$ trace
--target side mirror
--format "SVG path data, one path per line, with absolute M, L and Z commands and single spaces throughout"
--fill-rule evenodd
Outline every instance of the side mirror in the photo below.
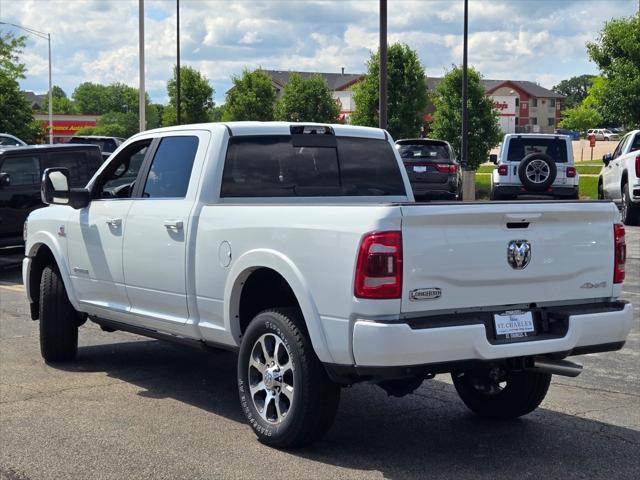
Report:
M 11 185 L 11 181 L 10 176 L 8 173 L 0 172 L 0 188 L 2 188 L 7 187 Z
M 44 204 L 49 204 L 68 205 L 75 209 L 80 209 L 89 205 L 90 201 L 90 192 L 85 188 L 70 188 L 70 178 L 68 169 L 64 168 L 49 168 L 44 171 L 41 186 L 41 198 Z
M 68 205 L 70 201 L 70 177 L 68 169 L 64 168 L 49 168 L 44 171 L 41 186 L 41 198 L 44 204 L 51 204 Z
M 610 161 L 611 161 L 613 157 L 611 153 L 608 153 L 603 155 L 602 160 L 605 165 L 608 165 Z
M 490 154 L 489 157 L 489 161 L 495 164 L 499 163 L 498 162 L 498 158 L 497 154 Z

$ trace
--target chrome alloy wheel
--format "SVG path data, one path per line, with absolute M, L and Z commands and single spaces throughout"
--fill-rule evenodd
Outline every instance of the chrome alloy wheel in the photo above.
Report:
M 531 162 L 526 166 L 525 175 L 531 182 L 539 184 L 543 183 L 549 178 L 550 174 L 550 168 L 547 162 L 537 159 Z
M 254 344 L 249 359 L 248 374 L 250 395 L 256 410 L 264 420 L 272 424 L 279 424 L 285 419 L 293 404 L 294 398 L 294 371 L 289 350 L 283 341 L 276 334 L 266 333 L 259 337 Z

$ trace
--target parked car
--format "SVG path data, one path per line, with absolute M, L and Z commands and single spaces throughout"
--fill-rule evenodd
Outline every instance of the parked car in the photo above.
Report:
M 70 139 L 68 143 L 75 144 L 90 144 L 97 145 L 100 149 L 103 159 L 106 160 L 124 141 L 124 139 L 119 137 L 100 136 L 90 135 L 84 136 L 75 136 Z
M 417 138 L 419 139 L 404 139 L 396 141 L 396 147 L 402 159 L 415 197 L 420 198 L 437 198 L 460 199 L 462 190 L 461 185 L 461 173 L 452 148 L 448 142 L 442 140 Z
M 572 140 L 580 140 L 581 137 L 580 132 L 570 130 L 566 129 L 555 129 L 554 133 L 560 135 L 565 135 L 569 136 Z
M 11 147 L 23 146 L 27 145 L 26 143 L 17 137 L 6 133 L 0 133 L 0 149 Z
M 572 144 L 570 137 L 547 134 L 505 134 L 498 156 L 492 154 L 491 159 L 497 166 L 492 173 L 491 180 L 491 200 L 506 200 L 515 199 L 521 195 L 539 195 L 550 196 L 554 198 L 575 199 L 579 198 L 579 177 L 574 166 Z
M 44 206 L 40 193 L 40 187 L 42 174 L 45 169 L 53 167 L 64 167 L 69 170 L 71 184 L 75 187 L 84 187 L 96 171 L 102 162 L 99 150 L 96 146 L 88 145 L 76 145 L 70 146 L 58 144 L 51 145 L 23 146 L 0 150 L 0 247 L 23 244 L 23 225 L 29 213 L 36 209 Z
M 47 169 L 42 184 L 43 199 L 54 206 L 32 212 L 27 222 L 23 279 L 33 319 L 40 319 L 40 351 L 47 362 L 72 361 L 77 354 L 78 328 L 87 318 L 108 331 L 120 330 L 199 347 L 216 346 L 238 351 L 237 382 L 241 410 L 262 443 L 281 448 L 306 444 L 320 437 L 330 428 L 339 402 L 340 387 L 362 381 L 374 382 L 395 397 L 409 394 L 438 373 L 451 372 L 455 387 L 465 404 L 480 416 L 502 420 L 522 416 L 536 409 L 546 395 L 553 374 L 577 376 L 582 368 L 565 357 L 621 349 L 634 322 L 632 304 L 618 299 L 624 278 L 625 238 L 618 211 L 611 202 L 416 204 L 400 157 L 386 131 L 367 127 L 276 122 L 232 122 L 223 124 L 185 125 L 141 132 L 128 140 L 101 168 L 85 188 L 69 189 L 67 169 Z M 108 189 L 129 169 L 136 154 L 145 156 L 125 195 L 113 199 Z
M 619 135 L 607 129 L 591 129 L 587 131 L 587 138 L 591 134 L 595 134 L 595 139 L 599 141 L 619 141 Z
M 598 198 L 603 199 L 610 199 L 620 206 L 623 223 L 630 225 L 638 225 L 640 221 L 640 130 L 635 130 L 626 134 L 618 145 L 613 154 L 604 154 L 603 159 L 604 165 L 599 175 L 598 188 Z

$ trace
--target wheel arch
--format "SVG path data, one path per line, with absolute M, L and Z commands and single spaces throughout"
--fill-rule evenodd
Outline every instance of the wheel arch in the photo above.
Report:
M 40 295 L 40 280 L 42 272 L 47 265 L 55 265 L 60 273 L 61 278 L 70 301 L 75 308 L 78 309 L 78 302 L 71 284 L 69 269 L 65 257 L 61 251 L 62 246 L 52 235 L 47 232 L 38 232 L 28 242 L 25 255 L 30 261 L 23 270 L 23 279 L 25 286 L 28 299 L 31 305 L 32 318 L 37 320 Z
M 243 301 L 247 301 L 247 297 L 242 295 L 247 293 L 246 288 L 253 289 L 257 286 L 251 283 L 256 281 L 256 275 L 272 279 L 281 278 L 290 291 L 303 316 L 306 328 L 314 350 L 319 359 L 324 362 L 334 362 L 328 349 L 325 334 L 320 321 L 320 316 L 306 280 L 298 268 L 288 257 L 277 251 L 266 249 L 256 249 L 243 254 L 233 265 L 227 279 L 224 297 L 224 316 L 225 328 L 230 332 L 236 343 L 240 344 L 243 332 L 250 319 L 246 316 L 252 314 L 256 308 L 247 310 L 243 305 Z M 258 288 L 266 284 L 266 289 L 271 288 L 271 284 L 261 283 Z M 266 308 L 278 306 L 267 304 Z

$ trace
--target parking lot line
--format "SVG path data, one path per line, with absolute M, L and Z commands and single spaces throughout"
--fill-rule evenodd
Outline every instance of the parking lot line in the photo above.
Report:
M 0 290 L 6 290 L 14 292 L 18 292 L 20 293 L 24 292 L 24 286 L 22 285 L 5 282 L 0 282 Z

